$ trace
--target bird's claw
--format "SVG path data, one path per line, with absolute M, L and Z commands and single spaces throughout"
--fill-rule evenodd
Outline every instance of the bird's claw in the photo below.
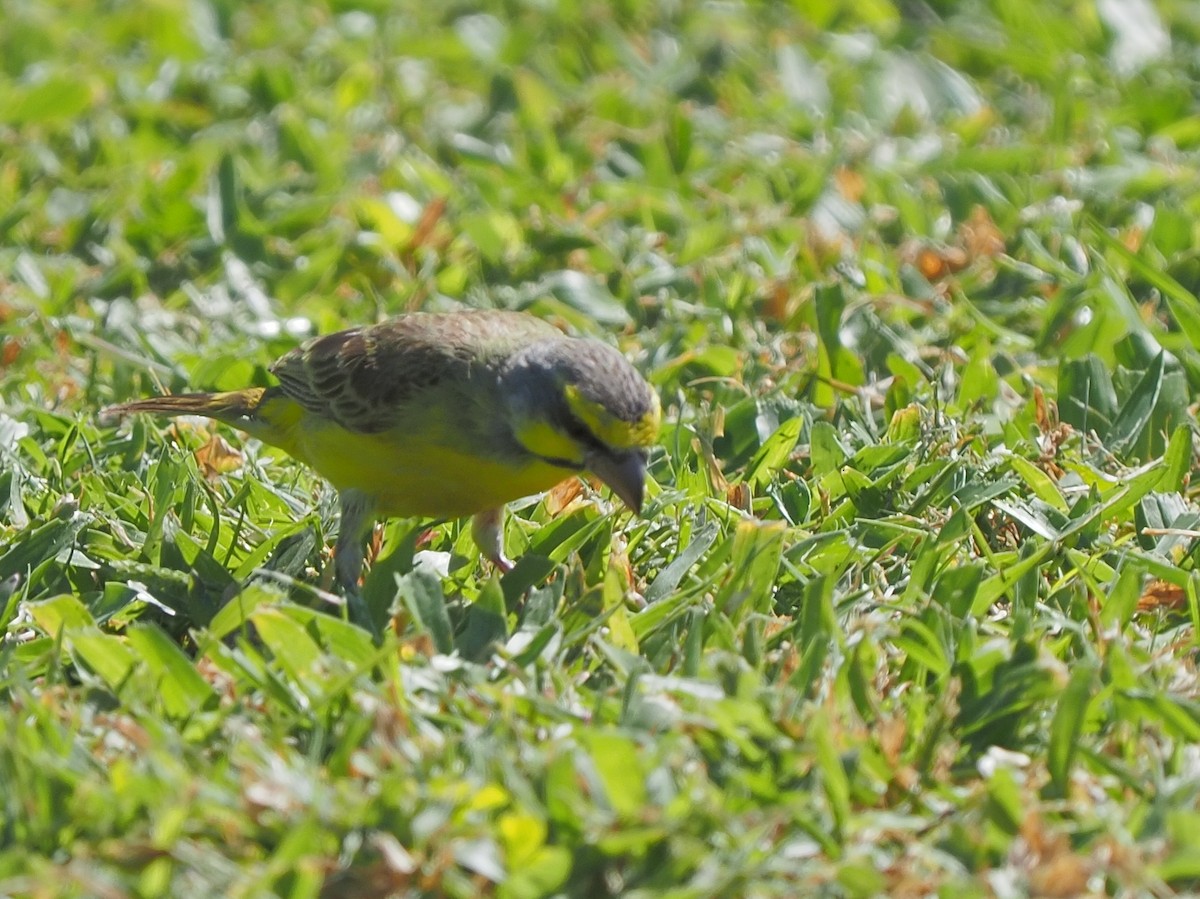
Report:
M 514 564 L 503 552 L 503 516 L 505 510 L 501 507 L 483 511 L 475 515 L 472 520 L 472 536 L 474 541 L 489 561 L 504 575 L 514 569 Z

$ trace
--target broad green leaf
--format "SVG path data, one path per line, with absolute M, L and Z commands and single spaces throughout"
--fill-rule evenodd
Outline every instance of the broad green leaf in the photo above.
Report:
M 70 546 L 84 527 L 89 523 L 90 517 L 84 513 L 67 513 L 63 516 L 56 517 L 42 524 L 29 527 L 12 537 L 8 549 L 0 558 L 0 581 L 15 574 L 24 575 Z
M 1184 487 L 1191 468 L 1193 452 L 1193 437 L 1191 429 L 1187 427 L 1179 427 L 1172 433 L 1166 450 L 1161 460 L 1162 478 L 1154 489 L 1162 491 L 1180 491 Z
M 1032 503 L 1014 500 L 1010 501 L 996 499 L 991 502 L 994 507 L 1023 525 L 1035 534 L 1048 540 L 1057 540 L 1062 536 L 1058 525 L 1049 519 L 1044 509 L 1036 509 Z
M 1140 436 L 1150 421 L 1162 387 L 1164 367 L 1164 353 L 1160 352 L 1139 381 L 1132 393 L 1125 401 L 1107 433 L 1103 435 L 1106 447 L 1115 454 L 1124 454 Z
M 939 677 L 949 672 L 952 661 L 947 655 L 944 647 L 936 634 L 926 623 L 915 617 L 909 617 L 902 623 L 900 635 L 895 640 L 897 648 L 901 650 L 917 665 Z
M 835 741 L 833 731 L 827 710 L 819 709 L 808 726 L 815 756 L 815 767 L 832 813 L 835 833 L 840 834 L 851 818 L 851 785 L 838 747 Z
M 1059 700 L 1050 727 L 1047 764 L 1054 795 L 1064 797 L 1068 795 L 1070 771 L 1081 738 L 1096 677 L 1096 666 L 1089 662 L 1075 664 L 1066 687 Z
M 282 598 L 282 594 L 259 584 L 251 584 L 234 594 L 208 623 L 206 634 L 217 640 L 223 639 L 247 624 L 256 610 L 262 605 L 277 602 Z
M 1107 229 L 1094 224 L 1093 233 L 1111 254 L 1118 257 L 1136 273 L 1138 277 L 1159 290 L 1167 300 L 1170 311 L 1195 348 L 1200 349 L 1200 300 L 1169 274 L 1157 266 L 1146 262 Z
M 571 851 L 560 845 L 544 846 L 518 866 L 510 870 L 508 878 L 498 886 L 497 895 L 503 899 L 535 899 L 558 894 L 570 875 L 574 860 Z
M 731 571 L 729 579 L 716 596 L 716 607 L 735 623 L 751 612 L 764 613 L 768 611 L 782 554 L 785 526 L 780 522 L 762 522 L 755 520 L 739 521 L 732 540 Z
M 412 571 L 396 577 L 396 597 L 393 609 L 393 615 L 400 609 L 406 610 L 422 630 L 430 634 L 439 653 L 450 655 L 454 650 L 453 631 L 446 608 L 444 595 L 440 581 L 436 573 L 423 566 L 419 566 Z
M 1151 869 L 1156 876 L 1168 884 L 1177 884 L 1186 889 L 1200 879 L 1200 854 L 1194 844 L 1173 850 L 1166 858 Z M 1200 825 L 1200 821 L 1189 821 L 1189 829 L 1193 834 Z
M 5 120 L 16 126 L 74 120 L 90 106 L 92 101 L 91 90 L 86 80 L 76 77 L 57 75 L 26 88 L 7 104 Z
M 1200 350 L 1200 302 L 1192 295 L 1186 292 L 1186 298 L 1170 293 L 1165 294 L 1168 306 L 1172 316 L 1194 349 Z
M 304 626 L 289 616 L 283 609 L 275 607 L 260 607 L 250 616 L 256 632 L 273 657 L 295 682 L 307 686 L 315 685 L 314 672 L 323 665 L 323 654 Z
M 987 567 L 977 561 L 949 568 L 938 577 L 932 592 L 933 600 L 944 607 L 956 618 L 962 618 L 968 615 L 973 607 L 976 594 Z
M 833 426 L 824 420 L 813 422 L 810 439 L 810 450 L 814 477 L 819 480 L 832 472 L 837 471 L 844 465 L 848 454 L 842 445 Z
M 1032 494 L 1054 508 L 1064 513 L 1069 511 L 1066 501 L 1054 481 L 1041 469 L 1023 457 L 1015 455 L 1010 455 L 1008 461 L 1011 466 Z
M 611 565 L 605 570 L 602 592 L 604 609 L 607 616 L 606 626 L 608 630 L 607 637 L 608 641 L 618 648 L 635 655 L 639 652 L 638 639 L 630 623 L 625 604 L 627 590 L 624 577 L 616 566 Z
M 456 641 L 456 647 L 465 658 L 478 659 L 496 645 L 502 645 L 508 638 L 508 615 L 503 591 L 497 578 L 493 575 L 483 585 L 474 603 L 468 608 L 465 628 Z
M 1127 563 L 1121 569 L 1116 581 L 1104 597 L 1100 609 L 1100 624 L 1105 627 L 1116 627 L 1122 630 L 1127 626 L 1136 610 L 1141 591 L 1143 575 L 1137 566 Z
M 183 717 L 192 714 L 211 701 L 215 696 L 213 689 L 200 675 L 191 661 L 161 629 L 151 624 L 137 624 L 126 630 L 126 640 L 153 677 L 156 691 L 167 714 L 176 717 Z
M 1187 601 L 1187 606 L 1192 628 L 1193 635 L 1200 634 L 1200 574 L 1193 570 L 1189 574 L 1185 587 L 1185 593 Z M 1193 642 L 1197 642 L 1194 636 Z
M 519 869 L 534 859 L 545 844 L 548 834 L 547 824 L 543 818 L 524 812 L 506 812 L 499 817 L 498 830 L 506 849 L 506 858 L 511 870 Z
M 569 307 L 583 314 L 596 323 L 613 327 L 622 327 L 629 323 L 629 314 L 625 308 L 604 286 L 596 277 L 573 270 L 563 270 L 545 276 L 541 282 L 541 292 L 552 296 Z
M 1140 715 L 1158 722 L 1164 727 L 1167 733 L 1175 737 L 1192 742 L 1200 742 L 1200 707 L 1195 702 L 1185 700 L 1166 694 L 1156 688 L 1152 691 L 1141 689 L 1124 692 L 1124 697 L 1133 704 Z
M 614 730 L 591 730 L 580 732 L 580 738 L 599 777 L 609 804 L 620 817 L 635 820 L 643 809 L 646 797 L 646 790 L 639 748 L 629 736 Z
M 797 642 L 800 653 L 799 664 L 791 679 L 792 684 L 801 695 L 808 695 L 815 684 L 831 651 L 839 641 L 840 632 L 833 606 L 834 578 L 827 576 L 818 576 L 808 580 L 803 586 Z
M 644 595 L 648 603 L 655 603 L 676 589 L 686 574 L 713 544 L 718 537 L 720 529 L 718 523 L 709 521 L 693 535 L 691 540 L 668 565 L 663 568 L 647 588 Z
M 92 628 L 70 632 L 66 641 L 72 655 L 99 676 L 109 688 L 115 691 L 122 687 L 138 663 L 138 655 L 120 638 Z
M 370 633 L 359 626 L 334 615 L 320 610 L 286 603 L 278 608 L 281 613 L 290 617 L 305 627 L 307 632 L 314 636 L 323 649 L 336 658 L 349 665 L 358 666 L 377 655 L 380 650 L 375 644 Z
M 861 383 L 862 374 L 860 365 L 842 343 L 840 331 L 846 300 L 843 286 L 839 284 L 819 286 L 815 292 L 815 304 L 818 338 L 818 372 L 822 380 L 814 387 L 814 398 L 817 406 L 831 406 L 834 402 L 836 394 L 829 382 L 833 381 L 854 385 Z
M 1057 549 L 1055 543 L 1049 540 L 1042 542 L 1034 552 L 986 579 L 978 591 L 970 613 L 974 616 L 984 615 L 992 604 L 1012 589 L 1013 585 L 1028 572 L 1044 563 Z
M 50 599 L 27 603 L 24 607 L 38 627 L 49 636 L 56 637 L 63 631 L 81 630 L 95 627 L 95 621 L 91 613 L 77 598 L 67 595 L 62 595 Z
M 1083 433 L 1094 431 L 1101 435 L 1109 434 L 1113 422 L 1117 416 L 1119 407 L 1110 372 L 1098 357 L 1090 355 L 1082 360 L 1064 360 L 1060 363 L 1058 379 L 1058 402 L 1061 419 Z
M 902 408 L 895 410 L 889 422 L 887 432 L 887 438 L 890 442 L 899 443 L 907 443 L 919 439 L 921 435 L 922 423 L 920 407 L 915 404 L 910 404 Z
M 778 470 L 787 464 L 799 438 L 804 421 L 801 417 L 795 417 L 784 422 L 762 445 L 756 453 L 749 464 L 745 480 L 755 488 L 760 489 L 774 478 Z
M 994 771 L 987 780 L 987 790 L 990 807 L 988 810 L 989 818 L 1005 832 L 1012 834 L 1017 833 L 1026 816 L 1026 806 L 1022 788 L 1018 784 L 1011 768 L 1005 765 L 997 765 Z
M 806 482 L 798 478 L 786 480 L 782 483 L 776 482 L 768 485 L 765 491 L 766 495 L 771 498 L 780 514 L 789 525 L 797 525 L 807 520 L 811 506 L 812 496 Z

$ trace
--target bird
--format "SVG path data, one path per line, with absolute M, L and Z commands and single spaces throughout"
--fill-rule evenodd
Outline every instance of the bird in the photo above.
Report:
M 514 568 L 503 547 L 503 508 L 513 500 L 544 491 L 577 474 L 592 473 L 635 513 L 642 511 L 648 451 L 660 432 L 661 408 L 658 394 L 620 351 L 599 339 L 569 336 L 541 318 L 520 311 L 467 309 L 449 312 L 415 312 L 313 338 L 282 356 L 268 369 L 279 383 L 227 391 L 153 396 L 102 409 L 102 421 L 139 413 L 204 416 L 232 426 L 308 465 L 338 491 L 341 523 L 333 554 L 338 585 L 350 592 L 357 590 L 363 570 L 365 540 L 377 519 L 397 517 L 447 520 L 472 516 L 472 537 L 484 556 L 504 574 Z

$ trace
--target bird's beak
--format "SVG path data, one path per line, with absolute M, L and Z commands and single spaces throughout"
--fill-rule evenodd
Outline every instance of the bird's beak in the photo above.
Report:
M 643 503 L 646 459 L 641 450 L 628 450 L 620 452 L 597 451 L 590 453 L 585 463 L 586 468 L 598 477 L 632 510 L 640 513 Z

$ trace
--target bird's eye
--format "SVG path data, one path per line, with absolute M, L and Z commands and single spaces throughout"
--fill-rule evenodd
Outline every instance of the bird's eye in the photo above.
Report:
M 568 414 L 561 423 L 561 430 L 577 443 L 590 449 L 603 449 L 604 445 L 588 428 L 585 424 L 573 415 Z

